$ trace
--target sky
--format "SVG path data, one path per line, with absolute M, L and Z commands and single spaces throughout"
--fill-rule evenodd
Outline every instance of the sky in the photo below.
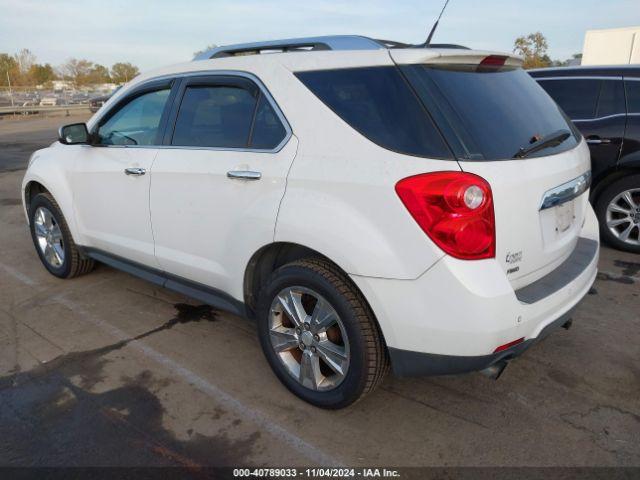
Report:
M 59 66 L 71 57 L 82 58 L 108 66 L 120 61 L 128 61 L 138 66 L 142 71 L 192 59 L 193 53 L 211 44 L 221 45 L 262 40 L 332 34 L 356 34 L 411 43 L 424 41 L 445 0 L 334 1 L 330 0 L 181 0 L 0 0 L 0 53 L 13 53 L 28 47 L 36 56 L 38 62 Z M 516 37 L 539 30 L 548 38 L 550 58 L 563 60 L 582 50 L 585 31 L 589 29 L 640 26 L 640 0 L 451 0 L 432 42 L 461 44 L 478 49 L 511 51 Z

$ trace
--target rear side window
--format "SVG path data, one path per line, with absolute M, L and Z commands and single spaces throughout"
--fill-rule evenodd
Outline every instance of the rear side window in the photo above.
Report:
M 224 86 L 195 86 L 186 88 L 180 107 L 173 136 L 172 145 L 188 146 L 232 148 L 247 147 L 251 126 L 256 104 L 256 100 L 249 91 L 241 88 Z
M 368 67 L 361 68 L 302 72 L 295 74 L 317 97 L 353 128 L 373 142 L 387 149 L 401 153 L 417 156 L 435 158 L 451 158 L 452 155 L 430 117 L 396 67 Z
M 625 104 L 625 94 L 622 80 L 602 80 L 596 112 L 596 118 L 606 117 L 611 115 L 622 114 L 626 113 Z
M 628 113 L 640 114 L 640 79 L 638 80 L 626 80 L 625 83 L 627 102 Z
M 538 82 L 558 104 L 571 119 L 593 119 L 596 115 L 596 109 L 602 81 L 593 79 L 575 80 L 567 79 L 557 80 L 542 80 Z
M 262 149 L 272 149 L 279 145 L 286 135 L 285 128 L 271 105 L 262 93 L 259 99 L 255 117 L 254 125 L 250 136 L 249 145 L 251 148 Z
M 186 87 L 179 109 L 171 145 L 222 148 L 246 148 L 270 150 L 278 146 L 286 136 L 286 130 L 265 95 L 259 90 L 255 93 L 239 86 L 217 85 L 198 85 Z

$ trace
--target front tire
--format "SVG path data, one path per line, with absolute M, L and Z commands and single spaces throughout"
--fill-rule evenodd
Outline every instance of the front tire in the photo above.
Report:
M 29 210 L 31 236 L 38 255 L 45 268 L 53 275 L 60 278 L 72 278 L 90 272 L 94 266 L 94 261 L 83 256 L 74 242 L 65 219 L 55 199 L 48 193 L 40 193 L 31 200 Z
M 619 179 L 607 187 L 598 198 L 596 205 L 596 213 L 600 224 L 601 236 L 606 242 L 617 249 L 634 253 L 640 253 L 640 175 L 636 174 Z
M 259 335 L 262 348 L 270 365 L 283 384 L 293 393 L 304 400 L 321 408 L 336 409 L 348 406 L 376 388 L 382 379 L 388 368 L 386 349 L 374 315 L 362 295 L 343 272 L 329 262 L 318 259 L 305 259 L 285 265 L 276 270 L 260 293 L 257 310 Z

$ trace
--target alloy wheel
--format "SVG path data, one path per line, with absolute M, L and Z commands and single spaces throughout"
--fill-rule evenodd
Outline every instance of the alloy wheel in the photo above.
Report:
M 269 333 L 271 345 L 279 360 L 289 374 L 306 388 L 317 391 L 326 391 L 336 388 L 344 379 L 348 371 L 350 360 L 350 347 L 344 324 L 331 304 L 318 293 L 306 287 L 294 286 L 281 290 L 274 298 L 269 313 Z
M 640 189 L 633 189 L 622 192 L 614 197 L 607 207 L 606 214 L 606 224 L 612 234 L 621 241 L 631 245 L 640 245 Z
M 64 240 L 59 224 L 48 208 L 42 206 L 37 208 L 33 218 L 35 234 L 38 246 L 46 262 L 51 266 L 55 268 L 59 268 L 63 265 L 65 256 Z

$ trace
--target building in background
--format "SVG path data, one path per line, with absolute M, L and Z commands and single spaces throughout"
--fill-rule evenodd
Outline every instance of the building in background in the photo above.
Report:
M 594 30 L 589 30 L 586 32 L 583 50 L 582 65 L 599 65 L 640 64 L 640 26 L 634 27 Z

